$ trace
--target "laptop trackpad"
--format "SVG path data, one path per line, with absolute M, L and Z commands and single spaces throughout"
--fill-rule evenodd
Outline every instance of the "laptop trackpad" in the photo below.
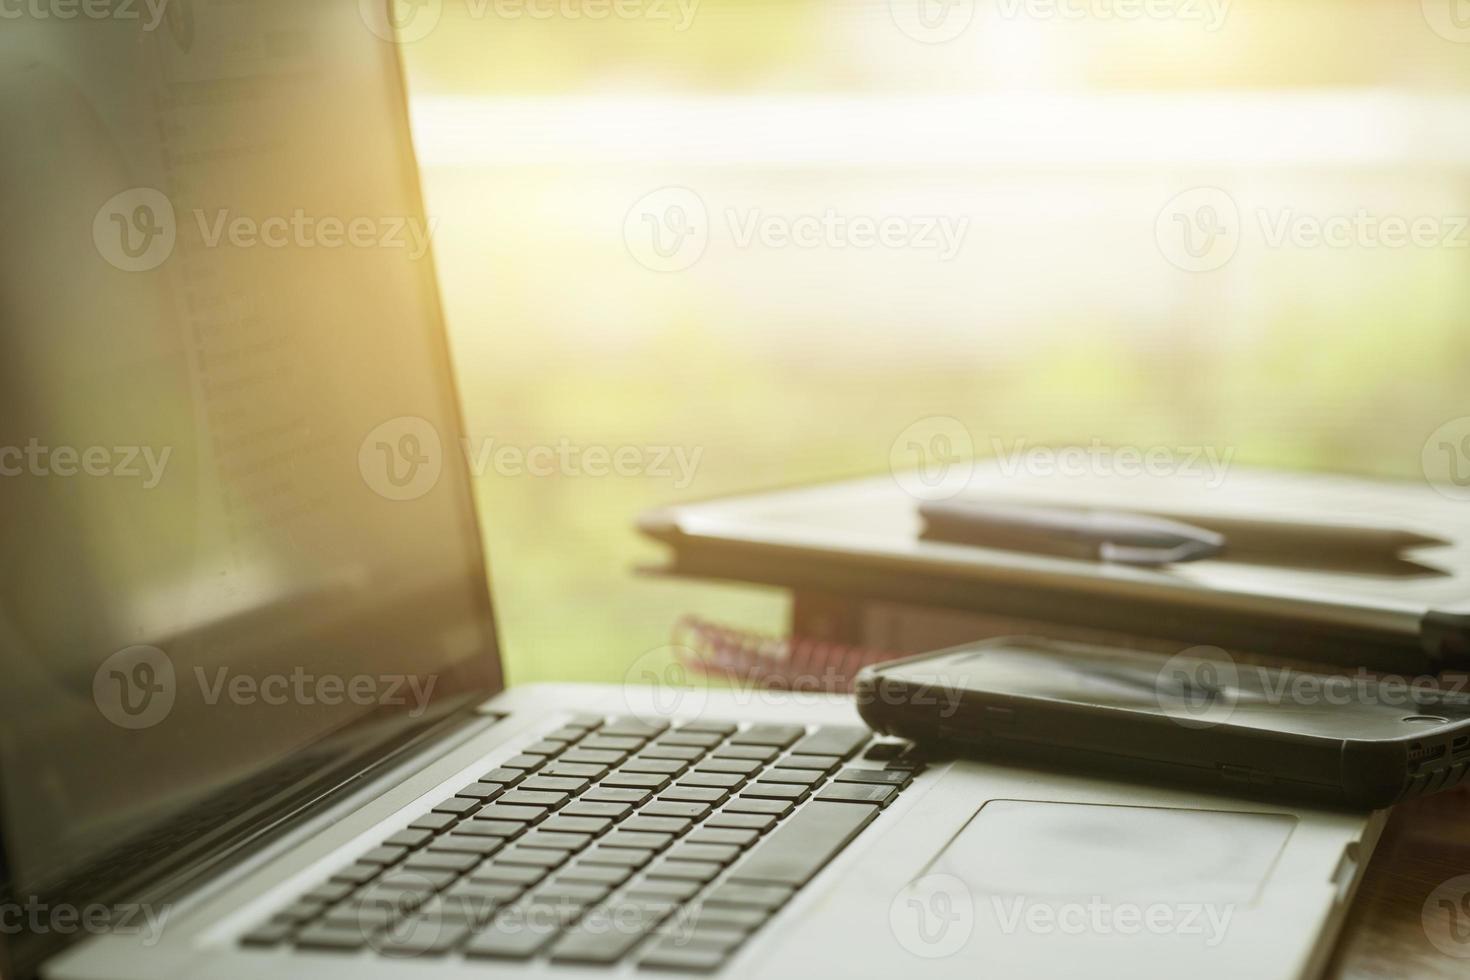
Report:
M 1040 903 L 1055 908 L 1058 904 L 1095 902 L 1144 909 L 1159 903 L 1214 903 L 1242 907 L 1253 904 L 1297 821 L 1290 815 L 1170 808 L 993 799 L 980 809 L 928 867 L 927 873 L 949 874 L 963 882 L 975 901 L 1002 910 L 1010 903 Z

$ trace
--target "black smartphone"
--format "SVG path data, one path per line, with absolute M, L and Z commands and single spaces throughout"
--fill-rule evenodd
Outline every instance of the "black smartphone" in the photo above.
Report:
M 1199 648 L 1168 658 L 1127 650 L 1022 637 L 1000 639 L 866 667 L 856 679 L 855 693 L 862 716 L 875 731 L 970 753 L 1156 778 L 1180 779 L 1229 791 L 1372 808 L 1458 785 L 1470 767 L 1470 701 L 1463 677 L 1400 678 L 1366 673 L 1320 674 L 1240 662 L 1216 648 Z

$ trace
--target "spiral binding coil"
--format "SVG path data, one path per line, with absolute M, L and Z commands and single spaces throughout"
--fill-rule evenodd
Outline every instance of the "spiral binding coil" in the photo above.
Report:
M 778 690 L 821 691 L 843 693 L 849 691 L 858 672 L 865 666 L 910 655 L 906 652 L 877 650 L 829 641 L 772 636 L 724 626 L 686 615 L 675 623 L 672 642 L 680 649 L 679 660 L 691 670 L 709 676 L 726 678 L 744 686 L 756 686 Z

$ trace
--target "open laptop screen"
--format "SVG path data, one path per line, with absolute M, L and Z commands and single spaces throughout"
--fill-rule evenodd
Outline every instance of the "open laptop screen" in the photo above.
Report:
M 96 865 L 125 841 L 153 867 L 302 778 L 501 687 L 480 547 L 465 467 L 455 464 L 459 429 L 405 117 L 396 49 L 359 2 L 165 3 L 70 5 L 71 17 L 34 4 L 0 31 L 0 216 L 0 521 L 0 753 L 11 886 L 26 895 Z M 157 837 L 181 813 L 194 824 L 178 837 Z

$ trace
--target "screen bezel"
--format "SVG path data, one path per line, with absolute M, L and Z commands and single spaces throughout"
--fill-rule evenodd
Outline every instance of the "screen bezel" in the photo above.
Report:
M 156 863 L 143 870 L 110 868 L 109 856 L 137 841 L 168 833 L 181 816 L 173 813 L 140 837 L 128 836 L 60 881 L 27 886 L 27 895 L 52 908 L 118 904 L 140 900 L 164 901 L 317 814 L 340 796 L 340 787 L 361 785 L 361 777 L 484 714 L 477 709 L 504 689 L 499 636 L 491 597 L 488 558 L 480 545 L 457 586 L 465 591 L 487 647 L 452 664 L 443 673 L 454 696 L 440 699 L 414 723 L 395 726 L 385 737 L 382 722 L 390 709 L 381 708 L 307 743 L 265 771 L 326 749 L 331 761 L 268 796 L 253 798 L 253 810 L 239 811 L 230 805 L 241 786 L 234 786 L 204 801 L 220 817 L 193 829 L 202 846 L 182 851 L 180 860 Z M 444 416 L 453 445 L 463 438 L 465 427 L 431 241 L 418 265 L 427 321 L 435 336 L 427 338 L 436 386 L 445 401 Z M 390 46 L 385 81 L 396 96 L 388 110 L 407 188 L 401 190 L 418 218 L 426 218 L 420 170 L 412 138 L 402 46 L 380 39 L 371 42 Z M 0 935 L 0 964 L 19 977 L 30 976 L 43 961 L 89 935 L 80 929 L 68 936 L 59 933 Z M 484 540 L 469 467 L 450 452 L 445 463 L 445 475 L 453 475 L 463 532 L 479 543 Z M 21 801 L 8 800 L 0 779 L 0 907 L 16 898 L 15 855 L 5 816 Z

